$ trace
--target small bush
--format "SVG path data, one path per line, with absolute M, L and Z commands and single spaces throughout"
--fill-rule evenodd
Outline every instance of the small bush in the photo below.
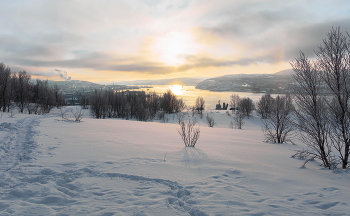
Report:
M 185 121 L 180 121 L 179 126 L 180 124 L 180 128 L 178 129 L 178 133 L 179 133 L 186 147 L 195 147 L 197 141 L 200 135 L 200 131 L 199 127 L 195 127 L 195 121 L 191 120 L 188 120 L 188 122 L 186 124 Z
M 216 123 L 213 117 L 211 116 L 207 113 L 207 118 L 206 116 L 207 123 L 209 127 L 214 127 L 214 126 Z
M 64 110 L 61 108 L 59 109 L 60 111 L 59 115 L 62 119 L 62 121 L 76 122 L 80 122 L 82 120 L 84 113 L 82 105 L 81 107 L 76 107 L 74 110 L 73 108 Z M 68 116 L 68 112 L 72 113 Z
M 72 121 L 79 122 L 80 122 L 83 116 L 83 107 L 78 108 L 77 106 L 76 109 L 71 111 L 71 114 L 72 112 L 74 118 L 73 118 L 74 120 Z

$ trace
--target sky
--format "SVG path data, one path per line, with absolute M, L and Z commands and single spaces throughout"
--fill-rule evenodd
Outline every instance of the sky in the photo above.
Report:
M 290 62 L 298 56 L 301 50 L 311 58 L 315 56 L 313 52 L 332 27 L 340 27 L 343 32 L 350 31 L 350 5 L 348 0 L 293 0 L 288 1 L 272 0 L 110 0 L 0 0 L 0 61 L 11 67 L 14 71 L 25 70 L 34 77 L 56 80 L 72 79 L 90 81 L 100 83 L 109 83 L 128 80 L 161 79 L 184 77 L 212 77 L 229 74 L 246 73 L 254 74 L 261 73 L 272 73 L 291 68 Z

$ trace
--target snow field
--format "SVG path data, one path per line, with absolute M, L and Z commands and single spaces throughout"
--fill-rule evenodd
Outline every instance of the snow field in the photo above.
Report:
M 92 119 L 86 115 L 80 123 L 62 121 L 55 110 L 51 115 L 43 116 L 16 114 L 15 118 L 0 117 L 0 215 L 157 215 L 190 215 L 194 216 L 215 215 L 349 215 L 349 172 L 341 170 L 332 171 L 321 168 L 317 161 L 309 162 L 305 168 L 300 168 L 303 161 L 292 158 L 293 150 L 302 148 L 302 145 L 285 145 L 264 143 L 259 119 L 255 117 L 248 119 L 242 130 L 228 129 L 230 118 L 223 111 L 211 113 L 217 122 L 213 129 L 205 125 L 205 114 L 202 119 L 197 117 L 197 124 L 200 125 L 201 135 L 195 148 L 185 148 L 177 131 L 176 119 L 169 116 L 169 123 L 141 122 L 116 119 Z

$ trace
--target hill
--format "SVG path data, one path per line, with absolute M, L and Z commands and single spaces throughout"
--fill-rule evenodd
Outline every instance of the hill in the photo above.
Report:
M 0 160 L 0 215 L 6 216 L 13 215 L 40 216 L 61 215 L 108 215 L 169 216 L 186 215 L 197 216 L 220 215 L 348 215 L 350 194 L 349 183 L 350 173 L 345 170 L 333 171 L 321 168 L 318 160 L 310 161 L 305 168 L 300 168 L 304 161 L 292 158 L 293 150 L 305 148 L 305 145 L 272 144 L 263 142 L 260 119 L 256 116 L 247 119 L 242 130 L 228 128 L 229 122 L 233 119 L 224 112 L 208 112 L 217 122 L 214 128 L 206 126 L 205 120 L 196 115 L 201 132 L 196 147 L 185 147 L 178 133 L 175 115 L 169 117 L 169 123 L 149 122 L 140 122 L 117 119 L 90 119 L 87 113 L 79 123 L 62 120 L 59 110 L 53 110 L 49 115 L 39 115 L 17 114 L 13 119 L 4 115 L 0 120 Z M 63 111 L 69 113 L 76 107 L 66 107 Z
M 207 79 L 197 84 L 196 88 L 204 90 L 217 91 L 224 91 L 247 92 L 257 92 L 280 93 L 284 93 L 288 91 L 289 85 L 293 82 L 293 78 L 291 76 L 291 70 L 286 70 L 271 74 L 238 74 L 226 75 L 218 77 Z
M 184 78 L 179 77 L 181 78 L 164 79 L 152 80 L 141 80 L 127 81 L 115 82 L 116 84 L 123 85 L 171 85 L 176 84 L 193 86 L 197 85 L 200 82 L 206 78 L 199 77 L 195 78 L 190 78 L 182 77 Z

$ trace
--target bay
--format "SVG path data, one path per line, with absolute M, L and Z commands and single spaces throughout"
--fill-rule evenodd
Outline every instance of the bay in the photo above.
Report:
M 196 89 L 195 86 L 189 86 L 167 85 L 152 85 L 145 88 L 141 88 L 137 90 L 142 90 L 146 92 L 150 92 L 163 93 L 169 89 L 180 98 L 182 98 L 188 108 L 193 107 L 195 104 L 196 98 L 200 96 L 205 100 L 205 109 L 209 110 L 211 109 L 215 109 L 216 105 L 220 102 L 221 104 L 226 103 L 230 104 L 230 96 L 234 94 L 238 94 L 240 98 L 248 97 L 254 101 L 258 101 L 264 93 L 239 92 L 231 92 L 221 91 L 219 92 L 206 90 Z

